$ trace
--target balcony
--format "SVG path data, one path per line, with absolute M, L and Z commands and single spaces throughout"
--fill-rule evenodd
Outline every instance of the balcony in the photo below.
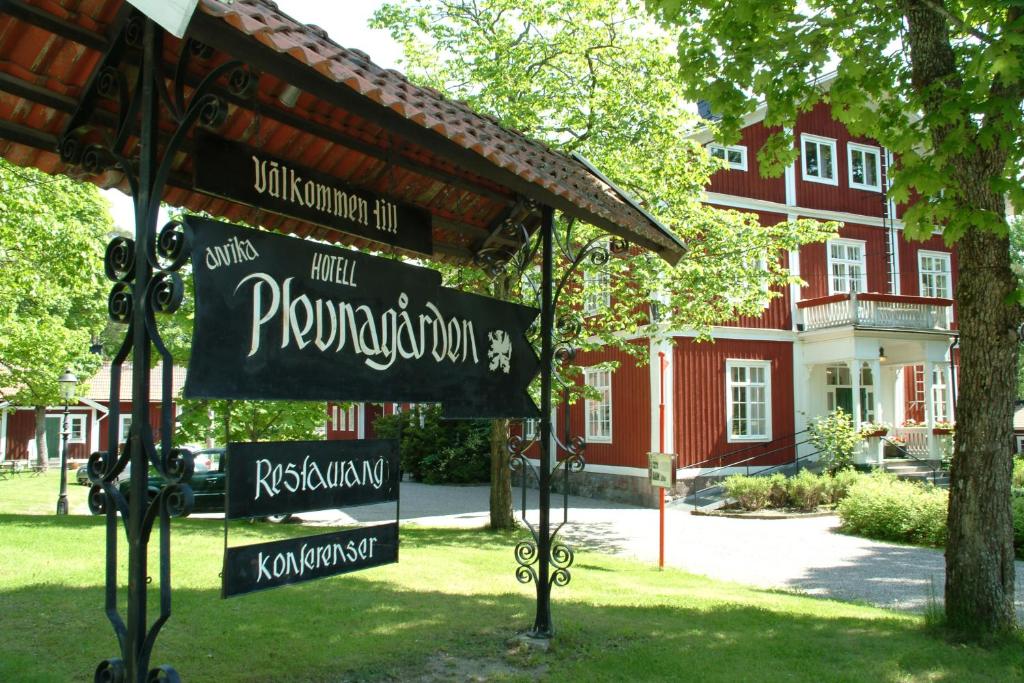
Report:
M 797 302 L 804 331 L 848 326 L 877 329 L 921 331 L 949 331 L 953 319 L 951 299 L 872 293 L 844 293 Z

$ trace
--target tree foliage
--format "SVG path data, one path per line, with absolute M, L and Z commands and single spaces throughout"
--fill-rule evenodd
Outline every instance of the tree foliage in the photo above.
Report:
M 547 0 L 525 3 L 514 0 L 407 0 L 383 5 L 375 16 L 376 26 L 388 28 L 405 49 L 405 68 L 413 80 L 465 101 L 473 110 L 497 117 L 503 124 L 563 152 L 583 155 L 688 243 L 690 251 L 677 268 L 670 267 L 654 254 L 633 252 L 600 265 L 584 263 L 584 271 L 604 270 L 609 275 L 612 304 L 593 316 L 581 316 L 585 294 L 581 278 L 563 294 L 559 316 L 563 321 L 575 318 L 585 332 L 578 342 L 583 347 L 613 344 L 632 352 L 624 337 L 650 322 L 644 302 L 658 296 L 663 327 L 692 327 L 706 334 L 712 325 L 743 315 L 759 315 L 767 302 L 792 281 L 779 253 L 831 235 L 832 227 L 809 221 L 761 227 L 753 215 L 712 209 L 699 201 L 709 175 L 721 165 L 686 135 L 696 126 L 685 106 L 667 36 L 642 13 L 640 3 L 591 0 Z M 533 304 L 536 300 L 536 277 L 510 283 L 510 296 Z M 485 289 L 487 275 L 461 270 L 448 276 L 455 286 Z M 596 236 L 597 229 L 574 225 L 570 237 L 577 245 Z M 570 225 L 562 220 L 559 235 L 564 242 Z
M 309 440 L 322 438 L 327 415 L 325 404 L 321 402 L 208 400 L 196 400 L 182 399 L 180 403 L 181 409 L 176 436 L 180 443 L 204 443 L 210 440 L 215 444 L 222 446 L 230 442 L 243 442 Z
M 102 278 L 105 241 L 113 228 L 107 204 L 94 186 L 82 184 L 63 176 L 51 176 L 37 170 L 20 168 L 0 159 L 0 343 L 0 397 L 15 405 L 44 406 L 61 402 L 57 379 L 65 367 L 71 367 L 82 381 L 88 379 L 100 366 L 100 358 L 89 352 L 91 338 L 104 328 L 106 308 L 106 285 Z
M 903 2 L 792 0 L 766 3 L 753 0 L 645 0 L 664 25 L 678 32 L 679 78 L 688 97 L 706 99 L 721 116 L 720 135 L 725 142 L 736 140 L 743 116 L 764 100 L 766 125 L 779 127 L 758 154 L 764 165 L 777 174 L 798 156 L 791 135 L 797 116 L 819 102 L 830 103 L 832 114 L 854 134 L 873 137 L 897 155 L 891 198 L 914 201 L 903 217 L 906 234 L 924 238 L 940 227 L 948 245 L 957 241 L 959 256 L 957 293 L 961 373 L 954 463 L 951 474 L 945 601 L 948 623 L 961 633 L 984 634 L 1015 627 L 1014 570 L 1009 486 L 1012 418 L 1022 294 L 1011 272 L 1005 200 L 1024 206 L 1021 169 L 1024 158 L 1024 2 L 909 0 Z M 822 83 L 811 79 L 834 65 L 836 75 Z

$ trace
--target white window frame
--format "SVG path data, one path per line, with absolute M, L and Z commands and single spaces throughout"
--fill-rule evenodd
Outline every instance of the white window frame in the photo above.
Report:
M 610 275 L 606 270 L 601 269 L 593 271 L 584 271 L 583 296 L 584 296 L 583 311 L 585 316 L 592 316 L 610 308 L 611 302 Z
M 847 147 L 848 155 L 848 175 L 849 185 L 851 188 L 877 192 L 881 192 L 881 156 L 882 152 L 881 147 L 851 142 L 848 142 Z M 865 183 L 859 183 L 854 180 L 854 170 L 853 157 L 855 152 L 859 152 L 865 155 L 870 154 L 874 155 L 874 164 L 875 176 L 877 183 L 873 185 Z M 868 167 L 865 162 L 865 169 Z M 867 175 L 865 170 L 865 179 Z
M 69 413 L 67 416 L 68 443 L 80 444 L 81 443 L 86 443 L 86 415 L 82 414 Z M 78 437 L 75 436 L 75 426 L 78 425 Z
M 725 161 L 730 170 L 748 171 L 747 154 L 747 147 L 742 145 L 736 145 L 728 146 L 714 143 L 707 146 L 708 152 L 711 156 L 722 159 Z M 740 160 L 734 163 L 729 157 L 730 152 L 739 154 Z M 719 157 L 717 153 L 722 154 Z
M 745 442 L 767 442 L 772 440 L 772 391 L 771 386 L 772 362 L 765 360 L 735 359 L 727 359 L 725 373 L 726 434 L 728 443 Z M 734 411 L 733 394 L 734 387 L 743 386 L 751 386 L 755 384 L 748 381 L 741 384 L 734 384 L 732 378 L 732 370 L 738 367 L 764 369 L 764 401 L 765 411 L 764 418 L 765 430 L 763 434 L 745 435 L 738 435 L 733 433 L 733 415 Z
M 839 262 L 847 265 L 854 262 L 847 258 L 835 259 L 832 254 L 833 245 L 844 247 L 844 252 L 847 247 L 858 247 L 860 255 L 858 263 L 860 272 L 858 293 L 867 292 L 866 241 L 846 238 L 827 240 L 826 245 L 828 287 L 829 295 L 852 292 L 852 286 L 847 290 L 838 290 L 835 286 L 835 276 L 833 270 L 833 264 Z M 847 283 L 853 283 L 847 268 L 847 272 L 844 276 Z
M 948 388 L 946 383 L 945 368 L 940 366 L 933 366 L 932 391 L 932 401 L 934 416 L 932 421 L 941 422 L 950 421 L 948 399 Z
M 838 186 L 837 149 L 837 141 L 834 139 L 808 134 L 801 134 L 800 155 L 801 159 L 802 177 L 806 181 Z M 807 162 L 806 145 L 807 141 L 818 145 L 818 154 L 820 163 L 820 150 L 822 146 L 826 146 L 831 149 L 832 171 L 832 178 L 825 178 L 820 175 L 812 175 L 808 173 Z
M 132 415 L 120 414 L 118 422 L 118 444 L 126 442 L 132 421 Z
M 584 403 L 585 439 L 589 443 L 612 443 L 613 417 L 612 370 L 605 368 L 584 368 L 584 381 L 587 386 L 602 391 L 606 385 L 607 393 L 607 408 L 608 412 L 607 425 L 607 433 L 599 433 L 594 430 L 601 425 L 593 423 L 591 417 L 591 407 L 600 407 L 605 401 L 596 401 L 587 397 Z M 598 379 L 602 380 L 600 385 L 596 384 Z
M 523 436 L 524 440 L 529 441 L 535 440 L 539 437 L 540 425 L 540 418 L 528 418 L 524 420 L 523 427 Z
M 921 250 L 917 253 L 918 265 L 918 280 L 920 296 L 952 299 L 951 253 Z M 945 276 L 945 286 L 942 293 L 931 293 L 934 287 L 926 287 L 925 275 L 933 277 L 937 275 Z M 935 270 L 925 270 L 923 262 L 925 258 L 936 259 L 944 262 L 945 269 L 941 271 Z

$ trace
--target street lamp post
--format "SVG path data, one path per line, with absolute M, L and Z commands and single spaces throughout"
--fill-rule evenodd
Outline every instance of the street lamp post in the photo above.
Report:
M 70 434 L 69 421 L 69 403 L 74 394 L 78 379 L 68 367 L 58 379 L 61 395 L 64 401 L 64 408 L 62 424 L 62 440 L 60 474 L 60 487 L 56 510 L 56 515 L 68 515 L 67 489 L 67 471 L 68 439 Z

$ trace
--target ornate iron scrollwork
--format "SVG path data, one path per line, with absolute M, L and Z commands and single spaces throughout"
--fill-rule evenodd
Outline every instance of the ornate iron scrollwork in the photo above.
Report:
M 162 31 L 136 11 L 128 17 L 105 54 L 78 110 L 71 115 L 58 147 L 62 160 L 95 174 L 115 168 L 124 174 L 135 198 L 137 222 L 135 238 L 115 237 L 108 245 L 104 260 L 105 275 L 113 283 L 107 300 L 110 320 L 128 325 L 123 342 L 112 361 L 108 435 L 110 451 L 93 453 L 88 462 L 90 511 L 107 517 L 107 572 L 105 610 L 118 639 L 122 656 L 101 661 L 94 674 L 95 681 L 179 681 L 178 674 L 169 665 L 149 669 L 149 659 L 157 636 L 171 613 L 170 558 L 170 518 L 189 515 L 195 502 L 189 483 L 195 467 L 192 452 L 173 447 L 172 377 L 173 359 L 161 336 L 156 315 L 175 313 L 183 302 L 184 286 L 180 271 L 190 254 L 182 224 L 172 221 L 157 232 L 156 216 L 175 157 L 182 151 L 196 125 L 214 129 L 224 124 L 230 110 L 216 88 L 237 98 L 255 95 L 260 76 L 239 60 L 229 60 L 209 69 L 193 84 L 189 66 L 213 58 L 211 47 L 189 40 L 183 46 L 172 74 L 165 70 Z M 146 549 L 154 525 L 159 526 L 159 615 L 147 624 L 147 586 L 151 578 L 146 569 Z M 119 449 L 121 369 L 130 355 L 134 368 L 133 395 L 133 420 L 124 446 Z M 158 432 L 149 425 L 149 359 L 154 349 L 159 356 L 161 409 Z M 122 526 L 129 545 L 127 618 L 121 617 L 118 578 L 118 526 Z M 117 480 L 133 461 L 129 497 L 122 492 Z M 160 137 L 160 119 L 175 126 L 166 140 Z M 114 101 L 114 113 L 96 108 L 97 100 Z M 146 477 L 151 465 L 161 479 Z

